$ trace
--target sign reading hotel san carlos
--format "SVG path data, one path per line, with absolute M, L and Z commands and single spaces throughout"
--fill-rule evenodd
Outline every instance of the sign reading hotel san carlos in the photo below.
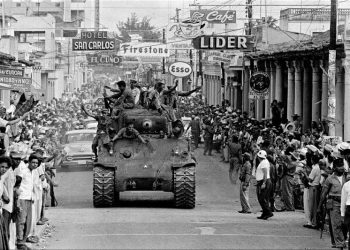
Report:
M 107 33 L 107 31 L 89 31 L 85 32 L 81 32 L 81 38 L 79 39 L 72 39 L 73 49 L 73 51 L 84 51 L 105 50 L 115 50 L 115 39 L 108 38 Z
M 269 94 L 270 81 L 270 77 L 267 73 L 263 72 L 254 72 L 250 78 L 249 85 L 249 98 L 252 99 L 260 99 L 260 98 L 264 99 L 268 98 Z
M 247 51 L 252 50 L 253 46 L 252 37 L 248 36 L 201 36 L 193 39 L 193 45 L 195 49 L 199 49 L 220 50 L 234 50 Z
M 182 78 L 188 76 L 192 73 L 192 67 L 188 64 L 184 62 L 173 62 L 169 67 L 169 73 L 174 76 L 180 78 Z
M 222 23 L 220 24 L 229 23 L 236 23 L 236 11 L 232 10 L 191 10 L 190 13 L 192 19 L 199 19 L 203 21 L 206 21 L 210 23 Z

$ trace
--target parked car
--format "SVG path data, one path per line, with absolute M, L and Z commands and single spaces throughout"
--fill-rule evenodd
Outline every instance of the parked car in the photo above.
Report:
M 63 137 L 61 142 L 64 146 L 64 150 L 63 152 L 64 156 L 60 167 L 66 167 L 73 166 L 71 167 L 82 166 L 86 166 L 91 165 L 94 160 L 95 160 L 95 156 L 92 150 L 91 146 L 94 138 L 96 134 L 96 129 L 84 129 L 80 130 L 76 130 L 68 131 Z
M 98 123 L 94 118 L 90 117 L 88 118 L 83 120 L 83 122 L 86 130 L 87 129 L 93 129 L 97 130 L 97 125 Z

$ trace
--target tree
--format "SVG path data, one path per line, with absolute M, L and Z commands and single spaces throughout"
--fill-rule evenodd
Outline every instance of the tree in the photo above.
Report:
M 161 34 L 159 31 L 155 31 L 153 26 L 150 24 L 151 18 L 144 16 L 141 20 L 137 17 L 136 13 L 131 13 L 131 17 L 128 17 L 126 21 L 124 22 L 118 22 L 117 26 L 120 31 L 120 33 L 119 38 L 124 42 L 130 42 L 130 35 L 133 34 L 139 34 L 144 42 L 159 42 L 160 40 Z

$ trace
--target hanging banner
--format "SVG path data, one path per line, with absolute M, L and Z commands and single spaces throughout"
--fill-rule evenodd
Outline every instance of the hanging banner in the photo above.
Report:
M 236 11 L 234 10 L 206 10 L 202 9 L 204 10 L 191 10 L 190 13 L 192 19 L 197 19 L 211 23 L 225 24 L 230 23 L 236 23 Z
M 254 72 L 250 78 L 249 85 L 249 98 L 252 99 L 266 99 L 269 97 L 270 77 L 267 73 L 263 72 L 256 72 L 255 74 Z
M 93 54 L 91 54 L 85 55 L 87 56 L 86 57 L 88 62 L 88 65 L 107 65 L 111 66 L 118 65 L 120 64 L 122 60 L 120 56 L 114 55 Z
M 161 58 L 170 56 L 169 49 L 168 49 L 166 44 L 144 43 L 137 43 L 133 44 L 129 43 L 125 43 L 120 45 L 120 50 L 118 54 L 119 55 L 125 57 L 157 57 Z
M 4 76 L 0 75 L 0 83 L 2 83 L 9 84 L 11 87 L 11 89 L 21 91 L 30 91 L 32 82 L 32 78 L 16 77 Z

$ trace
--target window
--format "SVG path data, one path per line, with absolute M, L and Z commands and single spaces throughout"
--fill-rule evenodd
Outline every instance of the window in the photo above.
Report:
M 21 3 L 16 3 L 16 7 L 21 7 Z
M 37 2 L 36 5 L 38 8 L 40 5 L 40 3 Z
M 56 5 L 55 3 L 56 7 L 60 7 L 60 3 L 56 3 Z

